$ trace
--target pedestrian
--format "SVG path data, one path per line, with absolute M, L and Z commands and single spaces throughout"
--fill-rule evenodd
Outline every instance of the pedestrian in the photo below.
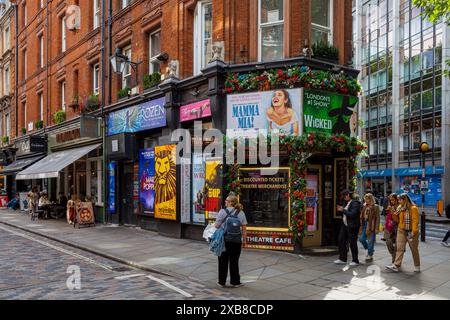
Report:
M 75 220 L 76 212 L 76 202 L 77 198 L 75 194 L 73 194 L 72 193 L 71 198 L 67 203 L 67 220 L 68 224 L 73 224 Z
M 360 201 L 355 199 L 358 195 L 353 195 L 347 190 L 341 191 L 341 197 L 343 197 L 346 202 L 345 207 L 338 205 L 337 207 L 337 211 L 343 213 L 343 223 L 338 237 L 339 247 L 339 259 L 333 262 L 336 264 L 346 264 L 349 247 L 350 247 L 352 255 L 352 261 L 349 266 L 358 266 L 359 264 L 357 240 L 358 242 L 358 234 L 360 227 L 360 217 L 361 205 Z
M 386 266 L 386 268 L 395 272 L 401 271 L 400 270 L 407 242 L 412 253 L 415 268 L 414 272 L 420 272 L 420 259 L 418 247 L 419 245 L 419 211 L 416 205 L 413 203 L 408 195 L 404 193 L 399 196 L 399 206 L 396 212 L 394 213 L 393 218 L 398 224 L 396 243 L 396 257 L 394 263 Z
M 450 237 L 450 230 L 448 230 L 448 231 L 443 239 L 443 242 L 442 240 L 441 244 L 446 247 L 450 247 L 450 243 L 449 245 L 448 240 Z
M 386 210 L 386 216 L 384 228 L 384 237 L 386 241 L 386 245 L 388 250 L 392 257 L 392 263 L 394 263 L 396 256 L 396 241 L 398 225 L 396 221 L 394 220 L 393 216 L 397 211 L 399 204 L 398 200 L 398 196 L 395 192 L 388 197 L 389 201 Z
M 225 251 L 218 258 L 218 280 L 217 284 L 222 287 L 225 287 L 228 274 L 228 267 L 230 270 L 230 283 L 232 287 L 237 287 L 242 286 L 239 270 L 239 259 L 241 254 L 243 239 L 245 245 L 247 219 L 243 210 L 243 206 L 238 201 L 238 197 L 231 193 L 225 200 L 225 208 L 220 210 L 216 219 L 215 226 L 217 229 L 222 228 L 224 229 Z
M 380 220 L 380 206 L 376 204 L 375 198 L 372 193 L 367 193 L 364 197 L 364 204 L 361 211 L 361 226 L 359 232 L 360 235 L 359 240 L 363 246 L 365 250 L 368 250 L 365 261 L 369 262 L 373 261 L 374 248 L 376 240 L 376 234 L 378 233 Z

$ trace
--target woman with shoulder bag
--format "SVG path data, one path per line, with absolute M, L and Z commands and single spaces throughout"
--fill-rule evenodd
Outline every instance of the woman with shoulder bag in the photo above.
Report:
M 407 242 L 411 250 L 415 267 L 415 272 L 420 272 L 420 259 L 418 247 L 419 245 L 419 211 L 416 205 L 411 200 L 407 194 L 403 194 L 398 197 L 400 204 L 397 211 L 393 216 L 394 221 L 398 221 L 398 226 L 396 242 L 396 257 L 394 263 L 385 267 L 388 269 L 395 272 L 401 271 L 400 270 Z
M 386 209 L 386 217 L 384 229 L 385 233 L 384 232 L 384 237 L 386 240 L 386 245 L 388 250 L 392 257 L 392 263 L 394 263 L 396 255 L 396 244 L 397 230 L 398 226 L 396 222 L 393 217 L 397 211 L 398 207 L 398 195 L 394 193 L 389 196 L 388 205 Z
M 243 211 L 243 206 L 239 203 L 237 198 L 234 194 L 230 194 L 225 201 L 225 208 L 220 210 L 217 217 L 215 225 L 217 229 L 222 228 L 226 231 L 224 237 L 226 250 L 219 256 L 218 261 L 219 266 L 218 271 L 218 279 L 217 286 L 226 287 L 226 281 L 228 274 L 228 265 L 230 269 L 230 283 L 232 287 L 238 287 L 243 285 L 240 280 L 239 267 L 239 260 L 242 248 L 242 238 L 245 239 L 246 235 L 246 230 L 247 220 L 244 212 Z M 239 230 L 232 230 L 233 225 Z M 232 234 L 227 234 L 227 233 L 235 232 Z

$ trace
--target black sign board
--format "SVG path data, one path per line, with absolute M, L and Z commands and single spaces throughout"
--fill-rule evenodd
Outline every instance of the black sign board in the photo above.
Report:
M 29 137 L 28 137 L 24 140 L 16 141 L 15 144 L 15 148 L 17 149 L 16 154 L 16 156 L 20 156 L 35 153 L 45 153 L 46 151 L 47 143 L 45 138 L 43 137 L 35 136 L 31 136 Z
M 107 137 L 107 152 L 109 160 L 134 160 L 137 154 L 136 150 L 135 135 L 128 133 L 123 133 L 114 135 Z

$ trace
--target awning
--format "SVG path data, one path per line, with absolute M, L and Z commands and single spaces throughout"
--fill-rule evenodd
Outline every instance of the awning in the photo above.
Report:
M 51 178 L 56 178 L 59 176 L 59 172 L 74 162 L 78 160 L 93 150 L 101 146 L 101 144 L 97 144 L 79 148 L 71 149 L 53 153 L 16 175 L 16 180 L 40 179 Z
M 0 171 L 0 175 L 4 175 L 13 174 L 21 171 L 38 161 L 44 157 L 44 155 L 40 155 L 40 156 L 31 157 L 29 158 L 19 159 L 15 161 L 9 165 L 5 167 Z

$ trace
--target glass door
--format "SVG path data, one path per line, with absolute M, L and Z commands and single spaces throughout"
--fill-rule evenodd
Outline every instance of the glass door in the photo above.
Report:
M 321 193 L 322 185 L 322 171 L 321 166 L 315 166 L 311 165 L 308 169 L 307 178 L 306 207 L 306 218 L 307 232 L 306 236 L 303 240 L 303 247 L 319 247 L 322 243 L 322 197 Z

